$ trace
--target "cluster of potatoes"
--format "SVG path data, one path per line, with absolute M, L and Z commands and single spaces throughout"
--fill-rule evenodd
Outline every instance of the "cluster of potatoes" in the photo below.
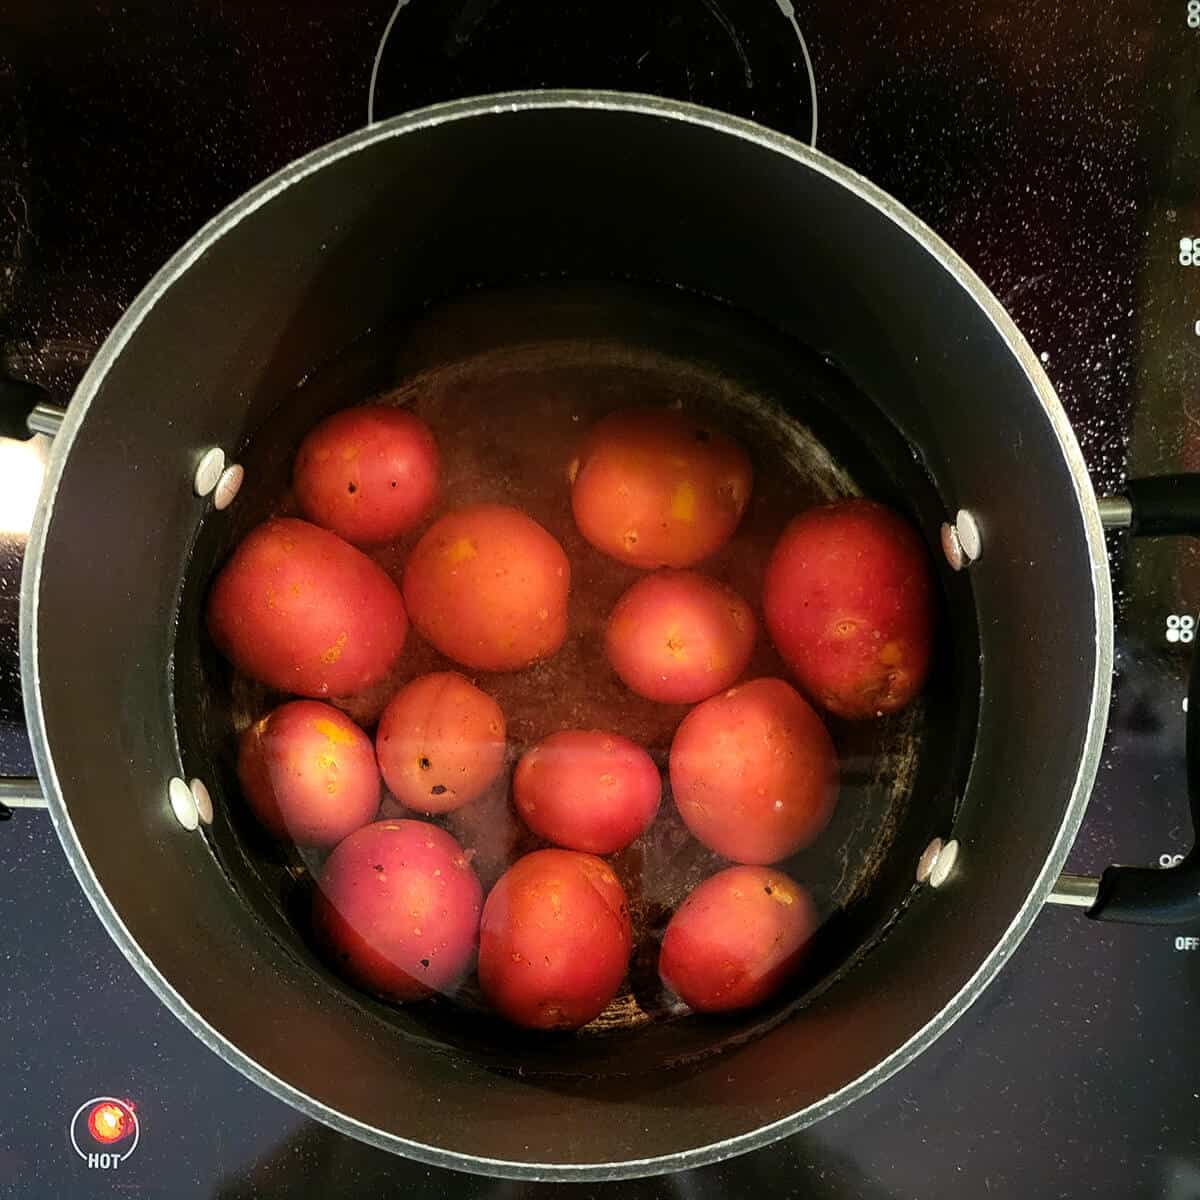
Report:
M 242 734 L 237 767 L 246 802 L 271 836 L 328 852 L 314 890 L 313 929 L 334 969 L 363 989 L 401 1003 L 452 991 L 476 964 L 481 990 L 498 1013 L 524 1028 L 571 1029 L 595 1019 L 622 986 L 634 942 L 627 897 L 606 858 L 628 846 L 654 822 L 663 793 L 659 770 L 645 748 L 611 730 L 557 732 L 527 750 L 511 775 L 512 804 L 529 829 L 551 846 L 525 855 L 506 871 L 486 896 L 462 846 L 430 819 L 478 800 L 506 767 L 506 715 L 479 682 L 486 672 L 517 672 L 558 652 L 566 636 L 572 566 L 557 540 L 526 513 L 498 503 L 452 508 L 430 522 L 405 561 L 400 585 L 363 551 L 420 529 L 439 500 L 439 452 L 432 431 L 408 410 L 370 404 L 335 414 L 309 432 L 294 463 L 293 492 L 306 520 L 278 517 L 258 526 L 240 543 L 211 586 L 206 616 L 216 646 L 241 672 L 292 697 Z M 853 499 L 801 511 L 787 526 L 771 554 L 760 604 L 768 633 L 795 678 L 742 680 L 758 635 L 754 611 L 744 597 L 694 568 L 734 536 L 754 486 L 750 459 L 737 441 L 675 408 L 615 412 L 588 430 L 566 472 L 574 521 L 585 540 L 614 559 L 646 571 L 613 608 L 603 638 L 607 661 L 630 691 L 655 702 L 693 705 L 673 735 L 668 768 L 673 800 L 692 835 L 733 864 L 698 885 L 673 915 L 662 942 L 658 969 L 666 985 L 695 1011 L 724 1011 L 759 1004 L 786 982 L 814 928 L 814 908 L 804 887 L 774 866 L 814 840 L 831 817 L 838 789 L 838 758 L 819 709 L 856 721 L 895 712 L 919 693 L 929 669 L 933 616 L 930 565 L 920 539 L 901 517 L 871 500 Z M 473 675 L 439 671 L 404 682 L 382 713 L 373 739 L 330 700 L 351 696 L 391 676 L 412 623 L 418 636 Z M 413 818 L 379 820 L 381 781 Z

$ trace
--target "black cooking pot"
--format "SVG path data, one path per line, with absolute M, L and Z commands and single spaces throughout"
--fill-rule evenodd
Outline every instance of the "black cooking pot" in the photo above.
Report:
M 82 382 L 58 435 L 25 564 L 21 636 L 26 707 L 40 777 L 67 856 L 107 929 L 152 988 L 200 1039 L 253 1080 L 308 1114 L 362 1140 L 435 1164 L 500 1176 L 613 1179 L 695 1166 L 770 1142 L 854 1100 L 921 1052 L 990 982 L 1052 893 L 1103 915 L 1156 920 L 1196 913 L 1196 866 L 1058 881 L 1098 766 L 1112 672 L 1112 610 L 1101 514 L 1071 429 L 1039 363 L 997 300 L 931 231 L 871 184 L 803 145 L 734 118 L 661 100 L 590 93 L 543 93 L 463 101 L 377 125 L 315 152 L 271 178 L 212 221 L 162 269 L 115 328 Z M 869 883 L 834 907 L 799 995 L 739 1020 L 680 1019 L 564 1039 L 503 1039 L 487 1022 L 462 1028 L 436 1014 L 372 1003 L 328 974 L 289 920 L 288 897 L 250 861 L 209 751 L 230 716 L 206 658 L 198 614 L 206 574 L 255 511 L 253 493 L 287 457 L 263 449 L 234 508 L 220 513 L 192 490 L 197 459 L 211 446 L 237 455 L 306 377 L 369 331 L 471 289 L 558 278 L 664 284 L 727 305 L 731 329 L 748 323 L 820 360 L 840 384 L 794 379 L 793 415 L 868 448 L 880 483 L 920 526 L 938 559 L 941 522 L 952 554 L 974 551 L 968 571 L 940 567 L 947 629 L 944 662 L 922 718 L 921 765 Z M 1156 533 L 1192 528 L 1191 483 L 1172 479 L 1106 507 L 1112 520 Z M 167 801 L 169 779 L 205 777 L 216 795 L 215 823 L 184 829 Z M 957 864 L 939 889 L 916 883 L 919 857 L 933 836 L 956 842 Z M 821 392 L 819 421 L 805 398 Z

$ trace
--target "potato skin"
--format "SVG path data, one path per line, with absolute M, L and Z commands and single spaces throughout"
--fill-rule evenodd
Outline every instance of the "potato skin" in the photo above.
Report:
M 301 443 L 293 469 L 293 491 L 302 510 L 311 521 L 334 532 L 355 545 L 370 545 L 394 539 L 412 529 L 430 512 L 438 493 L 439 453 L 432 433 L 422 420 L 404 408 L 380 405 L 366 405 L 337 412 L 314 427 Z
M 513 777 L 513 795 L 516 808 L 529 829 L 559 846 L 596 855 L 613 854 L 631 843 L 651 824 L 658 810 L 662 791 L 659 773 L 649 754 L 635 742 L 616 734 L 595 730 L 572 730 L 552 734 L 522 755 Z
M 829 821 L 835 803 L 838 771 L 834 746 L 818 715 L 795 689 L 782 680 L 765 678 L 737 686 L 698 705 L 687 715 L 675 734 L 670 753 L 670 777 L 676 806 L 692 834 L 711 849 L 736 862 L 757 865 L 775 863 L 812 842 Z
M 262 827 L 274 838 L 326 850 L 374 819 L 382 797 L 379 772 L 370 738 L 347 716 L 330 705 L 308 699 L 283 704 L 244 731 L 239 744 L 238 773 L 244 796 Z
M 814 908 L 806 890 L 782 872 L 767 867 L 735 866 L 717 873 L 696 887 L 673 916 L 664 935 L 659 961 L 660 978 L 694 1010 L 702 1012 L 722 1012 L 754 1006 L 770 998 L 793 974 L 816 924 Z
M 763 598 L 766 626 L 775 645 L 807 695 L 827 710 L 847 719 L 866 719 L 898 711 L 910 703 L 920 691 L 929 673 L 934 621 L 933 584 L 929 556 L 915 531 L 903 518 L 882 505 L 862 498 L 810 509 L 791 520 L 774 549 L 765 576 Z
M 499 774 L 505 758 L 506 719 L 496 702 L 458 673 L 444 672 L 423 676 L 405 685 L 391 700 L 381 716 L 376 735 L 376 751 L 383 776 L 391 792 L 405 807 L 426 813 L 449 812 L 479 797 Z
M 419 633 L 441 653 L 459 663 L 478 670 L 512 671 L 556 653 L 566 637 L 570 565 L 560 545 L 546 530 L 518 509 L 498 504 L 476 504 L 445 514 L 423 535 L 409 557 L 402 582 L 407 608 Z
M 313 897 L 313 929 L 319 947 L 338 972 L 367 991 L 394 1001 L 409 1002 L 452 989 L 467 971 L 476 946 L 483 891 L 460 846 L 448 833 L 429 823 L 413 820 L 386 820 L 363 827 L 340 843 L 324 865 Z
M 733 589 L 695 571 L 660 570 L 636 582 L 619 600 L 608 621 L 605 636 L 606 655 L 615 672 L 632 691 L 648 699 L 668 703 L 697 703 L 733 685 L 749 663 L 758 630 L 751 608 Z
M 735 441 L 695 418 L 673 409 L 636 409 L 614 413 L 602 419 L 589 431 L 568 471 L 572 484 L 572 507 L 579 531 L 594 547 L 620 561 L 642 568 L 691 566 L 712 554 L 731 537 L 750 499 L 753 469 L 745 452 Z
M 207 607 L 208 629 L 219 650 L 243 673 L 278 690 L 311 698 L 347 696 L 371 685 L 384 677 L 403 649 L 409 625 L 401 595 L 389 576 L 363 553 L 328 531 L 299 519 L 283 518 L 268 520 L 248 534 L 219 573 L 210 590 Z
M 612 870 L 598 857 L 554 848 L 525 855 L 502 876 L 486 899 L 480 930 L 479 981 L 488 1001 L 509 1021 L 531 1029 L 575 1029 L 593 1020 L 616 994 L 625 975 L 633 942 L 626 897 Z

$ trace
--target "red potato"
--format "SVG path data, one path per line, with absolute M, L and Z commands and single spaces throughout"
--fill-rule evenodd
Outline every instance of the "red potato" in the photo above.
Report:
M 217 576 L 207 600 L 208 629 L 219 650 L 243 673 L 280 691 L 308 697 L 345 696 L 362 690 L 383 678 L 401 653 L 409 625 L 400 593 L 388 575 L 368 557 L 332 533 L 299 519 L 272 519 L 250 531 Z
M 835 805 L 838 771 L 834 746 L 818 715 L 794 689 L 782 680 L 763 678 L 735 687 L 694 707 L 677 729 L 670 752 L 670 777 L 676 806 L 689 829 L 704 845 L 736 862 L 759 865 L 777 862 L 812 842 L 827 824 Z
M 453 989 L 466 972 L 476 947 L 482 897 L 481 887 L 459 844 L 448 833 L 429 823 L 413 820 L 388 820 L 365 826 L 342 841 L 326 862 L 313 897 L 313 930 L 319 946 L 338 972 L 367 991 L 395 1001 L 408 1002 Z
M 661 570 L 636 582 L 619 600 L 610 617 L 604 638 L 607 658 L 622 681 L 639 696 L 666 703 L 697 703 L 728 687 L 746 670 L 758 631 L 750 606 L 731 588 L 693 571 Z
M 308 518 L 356 545 L 367 545 L 391 540 L 414 528 L 430 511 L 437 497 L 439 460 L 436 443 L 427 425 L 407 409 L 369 404 L 338 412 L 319 423 L 305 438 L 298 451 L 293 472 L 293 488 L 300 507 Z
M 640 409 L 614 413 L 595 424 L 569 468 L 574 516 L 580 532 L 594 547 L 624 563 L 643 568 L 690 566 L 711 555 L 731 537 L 750 499 L 753 469 L 745 452 L 736 442 L 697 419 L 673 409 Z
M 533 1029 L 575 1029 L 594 1019 L 616 994 L 625 975 L 632 947 L 632 933 L 626 897 L 612 870 L 602 860 L 586 854 L 557 849 L 536 851 L 522 858 L 502 876 L 486 899 L 480 930 L 479 981 L 488 1000 L 508 1021 Z
M 814 907 L 806 891 L 786 874 L 766 867 L 738 866 L 723 870 L 696 887 L 673 916 L 664 935 L 659 962 L 660 978 L 693 1009 L 702 1012 L 722 1012 L 754 1006 L 772 997 L 794 972 L 816 924 Z
M 855 498 L 809 510 L 791 520 L 774 549 L 765 576 L 763 598 L 766 626 L 775 645 L 808 696 L 827 710 L 847 719 L 864 719 L 892 713 L 908 705 L 921 690 L 929 672 L 933 632 L 933 583 L 928 555 L 917 533 L 897 514 L 875 502 Z
M 408 560 L 402 586 L 409 613 L 419 633 L 441 653 L 459 663 L 478 670 L 512 671 L 558 652 L 566 636 L 570 567 L 562 548 L 548 532 L 519 509 L 495 504 L 477 504 L 453 511 L 441 517 L 421 538 Z
M 602 855 L 618 852 L 634 840 L 653 822 L 661 799 L 661 780 L 652 758 L 641 746 L 621 736 L 607 732 L 578 730 L 555 733 L 530 749 L 518 763 L 512 784 L 515 806 L 528 827 L 542 838 L 569 849 Z
M 238 773 L 244 795 L 260 824 L 276 839 L 289 839 L 300 845 L 327 849 L 374 819 L 382 797 L 379 772 L 370 738 L 341 711 L 319 701 L 301 700 L 283 704 L 244 731 L 239 746 Z
M 376 752 L 385 781 L 396 798 L 405 806 L 426 813 L 449 812 L 481 796 L 499 773 L 504 762 L 506 729 L 504 715 L 495 701 L 456 672 L 428 674 L 409 683 L 396 694 L 381 715 L 376 736 Z

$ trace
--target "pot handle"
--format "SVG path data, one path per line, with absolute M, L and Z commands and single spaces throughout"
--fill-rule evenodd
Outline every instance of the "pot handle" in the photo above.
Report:
M 38 386 L 0 375 L 0 436 L 22 441 L 39 432 L 54 437 L 61 426 L 64 414 L 61 407 L 53 403 L 48 393 Z M 0 821 L 11 819 L 14 808 L 43 808 L 47 806 L 38 779 L 0 777 Z
M 1087 906 L 1087 916 L 1100 920 L 1144 924 L 1169 924 L 1200 921 L 1200 830 L 1200 654 L 1193 653 L 1189 677 L 1186 728 L 1186 777 L 1194 845 L 1177 865 L 1166 868 L 1110 865 L 1099 878 L 1063 875 L 1051 899 L 1056 902 Z M 1154 476 L 1127 482 L 1125 495 L 1100 501 L 1102 519 L 1108 528 L 1128 528 L 1134 536 L 1156 537 L 1161 536 L 1200 535 L 1200 474 Z
M 23 441 L 36 433 L 43 433 L 53 437 L 57 435 L 64 417 L 64 409 L 59 405 L 54 403 L 49 393 L 39 386 L 0 375 L 0 436 Z

